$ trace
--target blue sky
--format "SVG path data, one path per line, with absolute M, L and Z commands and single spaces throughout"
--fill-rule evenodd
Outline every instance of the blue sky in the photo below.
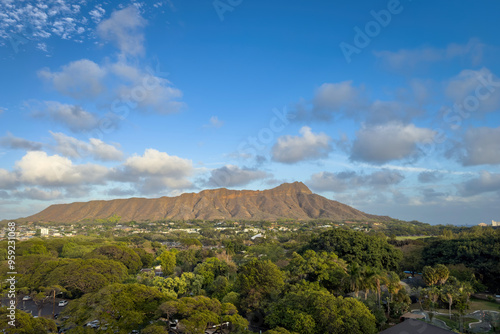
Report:
M 51 204 L 100 199 L 171 196 L 210 188 L 267 189 L 285 182 L 302 181 L 317 193 L 374 214 L 438 224 L 475 224 L 500 219 L 500 74 L 497 14 L 500 4 L 493 1 L 432 2 L 428 1 L 275 1 L 245 0 L 128 2 L 124 1 L 24 1 L 0 0 L 0 218 L 16 218 L 36 213 Z

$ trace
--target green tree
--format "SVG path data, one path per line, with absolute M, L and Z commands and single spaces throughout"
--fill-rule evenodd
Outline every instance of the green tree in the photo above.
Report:
M 147 325 L 151 321 L 157 318 L 157 310 L 161 304 L 167 300 L 167 297 L 154 287 L 149 287 L 139 284 L 120 284 L 117 283 L 106 286 L 95 293 L 89 293 L 77 300 L 75 300 L 66 307 L 64 314 L 70 316 L 69 322 L 79 325 L 83 325 L 89 321 L 98 320 L 102 323 L 106 324 L 110 327 L 125 331 L 129 331 L 138 327 Z
M 10 313 L 7 307 L 0 307 L 0 329 L 6 330 L 6 333 L 13 334 L 47 334 L 48 332 L 53 333 L 57 332 L 57 327 L 54 321 L 52 320 L 40 317 L 39 318 L 35 318 L 31 315 L 24 312 L 20 310 L 16 310 L 15 319 L 10 319 L 8 316 Z M 14 326 L 10 325 L 13 323 Z M 8 323 L 12 321 L 12 323 Z
M 123 263 L 127 268 L 129 274 L 133 274 L 137 273 L 142 266 L 142 262 L 139 256 L 131 249 L 123 246 L 111 245 L 106 245 L 98 248 L 86 255 L 87 259 L 93 258 L 114 260 Z
M 361 232 L 346 230 L 334 229 L 322 233 L 311 241 L 304 249 L 311 249 L 317 252 L 322 251 L 332 252 L 338 255 L 342 259 L 350 263 L 356 262 L 359 264 L 367 265 L 373 267 L 392 270 L 397 269 L 402 257 L 402 252 L 388 243 L 386 239 L 382 239 L 372 235 L 368 235 Z
M 344 261 L 340 259 L 333 253 L 328 253 L 323 251 L 318 253 L 312 250 L 307 250 L 302 256 L 295 252 L 294 252 L 290 261 L 286 269 L 291 282 L 294 283 L 298 282 L 303 279 L 312 282 L 318 281 L 324 287 L 331 291 L 340 292 L 343 283 L 348 275 L 347 265 Z
M 162 252 L 158 258 L 161 264 L 162 270 L 165 276 L 166 275 L 172 275 L 174 272 L 176 264 L 176 254 L 177 254 L 176 250 L 172 250 L 170 251 L 166 251 Z
M 310 285 L 298 286 L 294 288 L 282 298 L 270 305 L 266 321 L 272 328 L 281 327 L 293 332 L 308 334 L 340 333 L 357 333 L 369 334 L 378 332 L 375 325 L 375 318 L 364 304 L 357 300 L 352 298 L 336 297 L 324 289 Z
M 217 299 L 213 299 L 203 296 L 197 296 L 195 297 L 186 297 L 176 300 L 171 300 L 164 303 L 159 307 L 160 313 L 168 319 L 174 318 L 179 320 L 180 326 L 184 328 L 186 334 L 204 334 L 209 325 L 218 325 L 226 321 L 230 322 L 234 331 L 240 331 L 248 326 L 248 322 L 238 314 L 234 305 L 225 303 L 221 304 Z
M 257 310 L 262 306 L 262 302 L 270 298 L 272 294 L 276 295 L 280 292 L 284 285 L 284 275 L 277 266 L 268 260 L 262 260 L 252 259 L 240 268 L 236 283 L 237 289 L 241 295 L 241 306 L 244 310 L 249 311 Z
M 423 281 L 424 279 L 425 284 L 429 286 L 433 286 L 437 284 L 439 280 L 436 272 L 434 268 L 430 266 L 426 266 L 423 268 L 422 277 Z

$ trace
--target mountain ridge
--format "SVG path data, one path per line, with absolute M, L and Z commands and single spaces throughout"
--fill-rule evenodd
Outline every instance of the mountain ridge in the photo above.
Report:
M 204 220 L 227 219 L 258 220 L 273 220 L 281 218 L 302 220 L 321 219 L 344 220 L 389 220 L 389 217 L 368 214 L 336 201 L 314 194 L 303 182 L 283 183 L 275 188 L 264 190 L 232 190 L 224 188 L 203 190 L 198 193 L 184 193 L 175 197 L 114 199 L 110 200 L 95 200 L 87 202 L 77 202 L 66 204 L 54 204 L 34 215 L 18 220 L 29 221 L 62 222 L 77 222 L 87 220 L 108 218 L 114 214 L 121 216 L 123 221 L 137 221 L 171 219 L 176 220 L 200 219 Z

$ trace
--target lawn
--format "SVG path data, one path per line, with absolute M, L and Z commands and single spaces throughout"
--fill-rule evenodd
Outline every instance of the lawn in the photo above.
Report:
M 468 312 L 472 312 L 478 310 L 487 310 L 500 311 L 500 304 L 495 302 L 473 298 L 471 298 L 470 303 L 470 310 L 468 310 Z
M 413 240 L 425 238 L 429 238 L 431 236 L 396 236 L 396 240 L 404 240 L 408 239 Z
M 451 320 L 448 316 L 442 315 L 435 315 L 434 317 L 445 322 L 447 326 L 451 327 L 449 328 L 459 329 L 460 326 L 457 317 L 452 315 L 452 319 Z M 463 324 L 464 328 L 468 328 L 469 324 L 472 323 L 479 322 L 479 320 L 472 318 L 468 317 L 464 317 L 463 320 Z

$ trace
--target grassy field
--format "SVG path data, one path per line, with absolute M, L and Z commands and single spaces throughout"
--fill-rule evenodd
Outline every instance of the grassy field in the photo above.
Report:
M 500 303 L 493 302 L 474 298 L 471 298 L 470 304 L 470 308 L 469 312 L 472 312 L 478 310 L 487 310 L 500 311 Z
M 429 238 L 431 236 L 396 236 L 396 240 L 404 240 L 409 239 L 413 240 L 425 238 Z
M 453 316 L 451 320 L 448 316 L 440 315 L 435 315 L 435 318 L 439 319 L 445 322 L 447 326 L 448 326 L 455 329 L 459 329 L 460 326 L 457 318 Z M 478 322 L 479 320 L 472 318 L 468 317 L 464 317 L 463 320 L 463 324 L 464 328 L 468 328 L 470 322 L 471 323 Z

